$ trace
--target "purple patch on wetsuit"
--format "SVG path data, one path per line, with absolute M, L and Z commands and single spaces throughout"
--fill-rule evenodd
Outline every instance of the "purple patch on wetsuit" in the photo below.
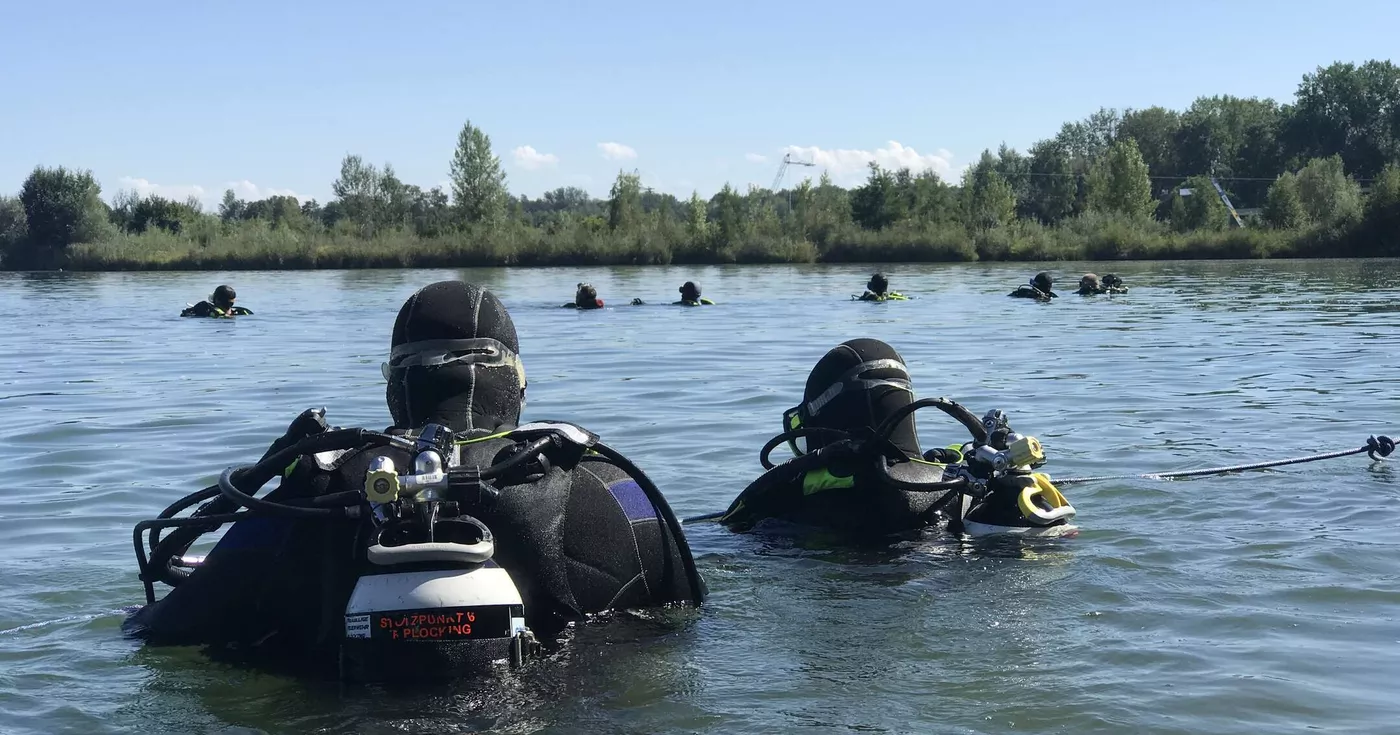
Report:
M 616 482 L 608 486 L 614 497 L 622 507 L 627 518 L 631 521 L 654 519 L 656 514 L 656 510 L 638 483 L 631 479 Z

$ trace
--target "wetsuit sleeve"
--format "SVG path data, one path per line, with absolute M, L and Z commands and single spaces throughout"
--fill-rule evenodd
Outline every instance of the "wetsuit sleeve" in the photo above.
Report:
M 697 599 L 686 570 L 694 561 L 682 553 L 661 513 L 635 479 L 609 462 L 585 460 L 573 473 L 570 497 L 562 528 L 562 547 L 567 558 L 571 587 L 584 612 L 654 606 Z
M 249 309 L 240 306 L 236 306 L 231 309 L 231 314 L 238 316 L 242 316 L 253 315 L 253 312 Z
M 790 461 L 775 467 L 757 478 L 733 501 L 719 522 L 735 530 L 746 530 L 763 519 L 780 516 L 799 507 L 803 498 L 803 485 L 806 472 L 801 463 Z
M 214 314 L 214 308 L 212 304 L 207 301 L 200 301 L 194 305 L 181 311 L 180 317 L 208 317 Z

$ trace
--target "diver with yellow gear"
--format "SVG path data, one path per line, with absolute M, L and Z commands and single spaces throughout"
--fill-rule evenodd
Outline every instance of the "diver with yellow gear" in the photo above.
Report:
M 1074 509 L 1045 475 L 1032 471 L 1046 460 L 1038 440 L 1012 432 L 1000 410 L 979 419 L 962 405 L 943 398 L 915 400 L 909 374 L 901 356 L 890 345 L 875 339 L 854 339 L 832 348 L 813 368 L 807 380 L 802 403 L 784 413 L 784 431 L 765 444 L 759 459 L 767 471 L 750 484 L 717 520 L 736 532 L 773 527 L 772 521 L 845 532 L 859 536 L 880 536 L 945 525 L 953 532 L 980 535 L 1003 533 L 1042 536 L 1073 535 Z M 913 413 L 924 407 L 936 407 L 964 425 L 973 439 L 958 447 L 921 451 Z M 776 466 L 769 460 L 769 452 L 786 443 L 797 456 Z
M 852 296 L 852 300 L 879 302 L 894 300 L 907 300 L 907 297 L 900 293 L 889 291 L 889 285 L 887 277 L 880 272 L 872 275 L 866 286 L 866 291 L 860 296 Z
M 715 305 L 714 301 L 702 297 L 700 287 L 692 281 L 687 281 L 678 289 L 681 297 L 682 298 L 673 305 L 692 306 Z
M 187 317 L 232 318 L 230 317 L 253 315 L 252 311 L 244 307 L 235 305 L 236 293 L 232 286 L 226 285 L 219 285 L 208 299 L 189 306 L 182 311 L 180 317 Z

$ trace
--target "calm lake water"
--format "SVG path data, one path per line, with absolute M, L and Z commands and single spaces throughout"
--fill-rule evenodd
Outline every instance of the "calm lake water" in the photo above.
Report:
M 1004 296 L 1038 268 L 1024 265 L 889 266 L 893 287 L 917 298 L 889 304 L 850 303 L 870 273 L 863 266 L 164 274 L 0 274 L 0 554 L 0 733 L 881 732 L 990 733 L 1385 733 L 1400 727 L 1400 462 L 1373 463 L 1363 456 L 1190 482 L 1134 480 L 1066 488 L 1084 530 L 1076 539 L 1030 543 L 963 543 L 939 535 L 886 548 L 845 549 L 730 534 L 710 524 L 690 527 L 690 538 L 713 595 L 701 612 L 638 616 L 583 628 L 556 658 L 498 682 L 457 682 L 408 693 L 291 679 L 210 662 L 195 649 L 143 649 L 119 634 L 124 609 L 142 601 L 130 540 L 131 525 L 261 453 L 303 407 L 326 406 L 332 424 L 387 426 L 380 370 L 396 308 L 418 287 L 447 277 L 479 281 L 500 295 L 515 315 L 531 387 L 526 419 L 559 418 L 585 424 L 652 474 L 682 517 L 722 509 L 760 470 L 756 452 L 778 429 L 816 359 L 841 340 L 869 335 L 890 342 L 907 358 L 920 396 L 949 395 L 980 413 L 999 406 L 1017 429 L 1043 439 L 1057 477 L 1213 466 L 1357 447 L 1372 433 L 1400 437 L 1400 264 L 1395 261 L 1120 263 L 1130 295 L 1088 298 L 1070 295 L 1084 264 L 1055 265 L 1063 297 L 1047 306 Z M 229 322 L 177 318 L 179 308 L 229 281 L 256 316 Z M 691 278 L 721 305 L 703 309 L 624 306 L 633 296 L 664 304 Z M 592 281 L 611 308 L 590 314 L 559 309 L 579 280 Z M 933 412 L 919 414 L 925 447 L 964 440 L 963 429 Z

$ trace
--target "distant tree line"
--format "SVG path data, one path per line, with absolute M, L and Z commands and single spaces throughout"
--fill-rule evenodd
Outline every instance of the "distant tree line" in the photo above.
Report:
M 889 170 L 871 162 L 865 183 L 846 190 L 825 175 L 777 192 L 752 186 L 741 192 L 728 185 L 706 200 L 696 193 L 686 200 L 644 188 L 636 172 L 620 172 L 606 199 L 596 199 L 580 188 L 561 187 L 536 198 L 511 195 L 488 135 L 467 121 L 449 163 L 450 191 L 403 183 L 389 163 L 377 168 L 357 155 L 345 156 L 327 204 L 281 196 L 246 202 L 227 190 L 216 212 L 205 212 L 200 202 L 121 192 L 106 204 L 90 171 L 36 167 L 16 197 L 0 197 L 0 253 L 5 267 L 44 267 L 63 263 L 71 245 L 121 240 L 137 252 L 146 232 L 170 236 L 195 249 L 267 232 L 281 233 L 279 242 L 393 241 L 411 249 L 416 241 L 511 239 L 566 261 L 625 239 L 649 261 L 817 260 L 1054 257 L 1042 244 L 1044 227 L 1077 236 L 1117 227 L 1124 238 L 1224 232 L 1235 222 L 1214 190 L 1218 182 L 1237 207 L 1251 213 L 1249 228 L 1297 234 L 1297 243 L 1346 242 L 1351 254 L 1400 254 L 1400 69 L 1388 60 L 1336 64 L 1304 76 L 1292 103 L 1229 96 L 1201 97 L 1187 109 L 1102 109 L 1020 152 L 1006 146 L 986 151 L 952 183 L 931 171 Z M 1121 246 L 1089 256 L 1122 257 L 1127 251 Z

